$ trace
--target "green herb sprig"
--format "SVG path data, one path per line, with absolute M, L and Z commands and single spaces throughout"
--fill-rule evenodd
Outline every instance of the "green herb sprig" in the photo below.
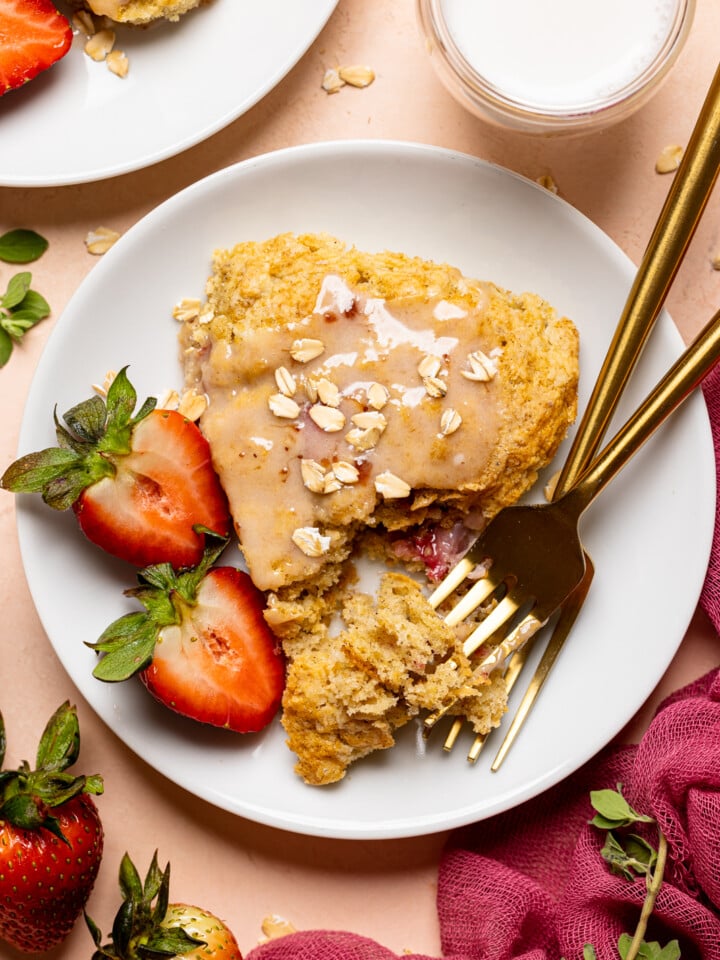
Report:
M 11 277 L 4 292 L 0 297 L 0 367 L 4 366 L 10 358 L 15 344 L 20 342 L 27 331 L 50 314 L 50 307 L 45 298 L 31 288 L 32 274 L 28 271 L 21 271 Z M 7 232 L 0 236 L 0 261 L 16 264 L 26 264 L 39 259 L 48 247 L 48 241 L 35 231 L 26 229 L 16 229 Z
M 606 789 L 590 792 L 591 804 L 596 813 L 590 823 L 599 829 L 606 831 L 605 844 L 600 853 L 612 871 L 632 880 L 639 876 L 645 876 L 647 892 L 634 935 L 622 934 L 618 942 L 618 952 L 621 960 L 677 960 L 681 957 L 678 940 L 672 940 L 664 946 L 655 941 L 647 942 L 644 938 L 659 890 L 662 884 L 667 855 L 667 841 L 659 827 L 657 849 L 632 830 L 638 824 L 657 824 L 653 817 L 637 812 L 622 795 L 622 784 L 617 784 L 617 790 Z M 594 948 L 588 944 L 584 949 L 583 960 L 596 960 Z

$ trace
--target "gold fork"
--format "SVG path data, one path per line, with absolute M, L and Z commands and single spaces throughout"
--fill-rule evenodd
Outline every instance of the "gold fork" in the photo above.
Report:
M 477 680 L 490 674 L 541 628 L 581 582 L 587 566 L 577 524 L 585 510 L 663 422 L 675 411 L 720 359 L 720 309 L 693 341 L 645 400 L 572 487 L 551 504 L 510 506 L 496 514 L 466 557 L 448 575 L 438 589 L 446 599 L 480 565 L 487 568 L 486 576 L 476 581 L 445 619 L 452 625 L 460 623 L 497 592 L 505 592 L 493 610 L 467 638 L 463 648 L 468 657 L 506 627 L 508 631 L 473 671 Z M 452 702 L 424 719 L 427 731 L 453 707 Z
M 590 399 L 554 491 L 553 500 L 567 491 L 595 454 L 646 340 L 658 316 L 714 186 L 720 167 L 720 71 L 718 67 L 639 267 Z M 499 769 L 523 725 L 573 626 L 587 595 L 594 573 L 593 560 L 586 554 L 584 574 L 578 586 L 564 602 L 552 634 L 491 766 L 492 771 Z M 505 676 L 506 688 L 509 694 L 520 675 L 533 645 L 531 641 L 518 650 L 509 663 Z M 462 717 L 457 717 L 443 746 L 448 751 L 453 748 L 464 722 Z M 475 762 L 486 740 L 485 734 L 476 736 L 467 755 L 468 761 Z

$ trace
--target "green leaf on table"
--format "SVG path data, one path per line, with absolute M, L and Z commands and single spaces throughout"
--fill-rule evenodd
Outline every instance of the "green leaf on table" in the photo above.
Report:
M 2 367 L 9 361 L 13 348 L 13 341 L 9 334 L 0 325 L 0 367 Z
M 11 263 L 27 263 L 38 259 L 48 249 L 48 241 L 35 231 L 27 229 L 15 229 L 0 235 L 0 260 Z
M 32 277 L 30 271 L 24 271 L 16 274 L 10 279 L 5 293 L 0 300 L 0 305 L 7 310 L 11 310 L 19 306 L 29 290 Z
M 6 364 L 12 353 L 13 341 L 19 342 L 27 331 L 50 314 L 51 310 L 45 298 L 30 287 L 32 276 L 27 270 L 16 274 L 10 279 L 5 292 L 0 298 L 0 368 Z

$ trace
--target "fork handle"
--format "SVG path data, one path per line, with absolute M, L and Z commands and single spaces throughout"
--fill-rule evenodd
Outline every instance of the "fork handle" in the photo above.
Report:
M 596 383 L 556 486 L 557 496 L 562 495 L 588 466 L 600 442 L 637 359 L 657 318 L 704 209 L 720 170 L 720 65 L 716 71 L 676 174 L 644 254 Z
M 560 500 L 571 501 L 579 516 L 605 486 L 620 470 L 654 432 L 681 404 L 709 373 L 720 359 L 720 310 L 718 310 L 692 343 L 677 360 L 632 416 L 608 443 L 580 479 Z

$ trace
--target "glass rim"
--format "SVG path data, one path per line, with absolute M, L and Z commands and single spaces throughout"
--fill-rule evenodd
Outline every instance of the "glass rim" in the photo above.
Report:
M 690 28 L 697 0 L 677 0 L 673 21 L 661 46 L 649 65 L 631 81 L 606 96 L 584 100 L 562 107 L 553 107 L 510 95 L 488 80 L 472 65 L 459 48 L 447 23 L 443 10 L 443 0 L 417 0 L 422 20 L 431 33 L 445 67 L 463 83 L 465 96 L 478 105 L 493 108 L 498 113 L 531 122 L 581 123 L 598 114 L 608 114 L 625 107 L 664 77 L 679 55 Z

